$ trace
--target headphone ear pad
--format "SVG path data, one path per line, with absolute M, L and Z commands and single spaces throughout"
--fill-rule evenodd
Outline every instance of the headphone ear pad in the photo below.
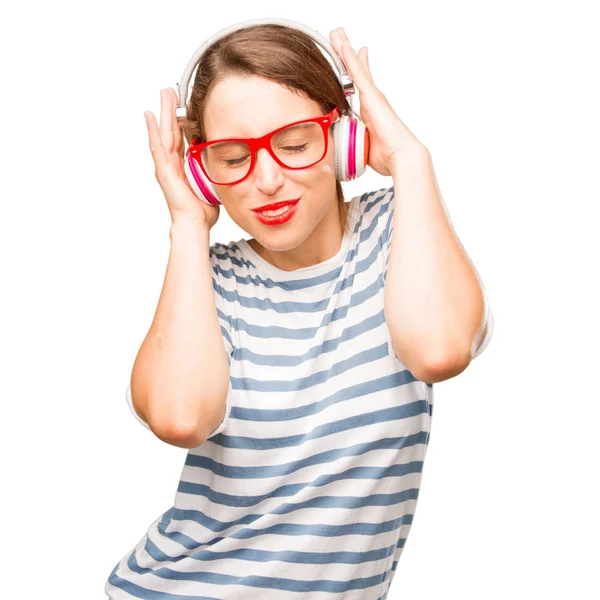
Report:
M 336 180 L 343 182 L 347 181 L 346 173 L 344 169 L 344 153 L 343 149 L 344 127 L 345 122 L 344 119 L 347 119 L 346 115 L 342 115 L 341 119 L 332 125 L 333 130 L 334 152 L 334 169 Z
M 346 182 L 354 179 L 364 174 L 368 160 L 369 143 L 368 132 L 364 123 L 358 118 L 348 115 L 342 115 L 341 119 L 332 125 L 335 146 L 334 161 L 336 179 Z
M 210 205 L 220 205 L 222 203 L 217 190 L 214 184 L 206 178 L 201 168 L 197 163 L 196 159 L 189 155 L 189 149 L 185 152 L 184 165 L 184 170 L 188 181 L 192 189 L 198 198 L 203 202 Z
M 368 131 L 364 123 L 359 119 L 355 119 L 356 124 L 354 150 L 354 178 L 358 178 L 365 173 L 368 162 L 369 150 L 370 147 Z

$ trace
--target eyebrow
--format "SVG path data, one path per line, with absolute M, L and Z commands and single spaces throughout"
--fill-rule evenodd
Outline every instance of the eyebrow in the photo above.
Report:
M 215 140 L 224 139 L 257 139 L 250 136 L 238 135 L 229 135 L 231 136 L 226 136 L 215 138 Z M 288 128 L 293 129 L 303 129 L 311 127 L 315 124 L 313 123 L 301 123 L 292 125 Z M 275 128 L 273 131 L 281 128 Z M 285 125 L 280 126 L 285 128 Z M 262 137 L 261 135 L 256 137 Z M 302 118 L 298 120 L 303 120 Z
M 302 123 L 298 124 L 290 126 L 290 129 L 303 128 L 307 128 L 311 127 L 316 123 Z

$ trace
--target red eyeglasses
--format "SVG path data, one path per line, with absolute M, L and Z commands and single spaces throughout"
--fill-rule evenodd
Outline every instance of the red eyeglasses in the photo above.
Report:
M 193 141 L 188 150 L 189 155 L 195 159 L 208 179 L 215 185 L 231 185 L 239 183 L 248 177 L 254 168 L 258 149 L 265 148 L 277 163 L 285 168 L 296 170 L 308 168 L 318 163 L 325 157 L 328 147 L 328 134 L 330 126 L 341 118 L 340 109 L 336 107 L 327 114 L 313 118 L 294 122 L 277 129 L 259 138 L 232 138 L 215 140 L 198 144 Z

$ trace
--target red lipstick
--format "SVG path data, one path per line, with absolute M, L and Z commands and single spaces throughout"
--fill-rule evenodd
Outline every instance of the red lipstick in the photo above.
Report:
M 297 210 L 297 205 L 300 199 L 299 197 L 298 199 L 279 202 L 270 205 L 266 205 L 258 209 L 253 209 L 258 220 L 265 225 L 280 225 L 290 220 Z M 269 216 L 261 213 L 260 210 L 274 210 L 288 205 L 288 209 L 281 214 Z
M 300 198 L 282 201 L 276 203 L 265 205 L 257 208 L 251 209 L 255 211 L 276 210 L 288 204 L 296 204 Z

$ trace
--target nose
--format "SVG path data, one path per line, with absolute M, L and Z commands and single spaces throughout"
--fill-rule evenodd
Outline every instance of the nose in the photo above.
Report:
M 267 194 L 271 194 L 284 183 L 283 167 L 280 166 L 270 154 L 266 148 L 262 148 L 258 150 L 256 157 L 256 162 L 254 166 L 254 176 L 256 186 Z

